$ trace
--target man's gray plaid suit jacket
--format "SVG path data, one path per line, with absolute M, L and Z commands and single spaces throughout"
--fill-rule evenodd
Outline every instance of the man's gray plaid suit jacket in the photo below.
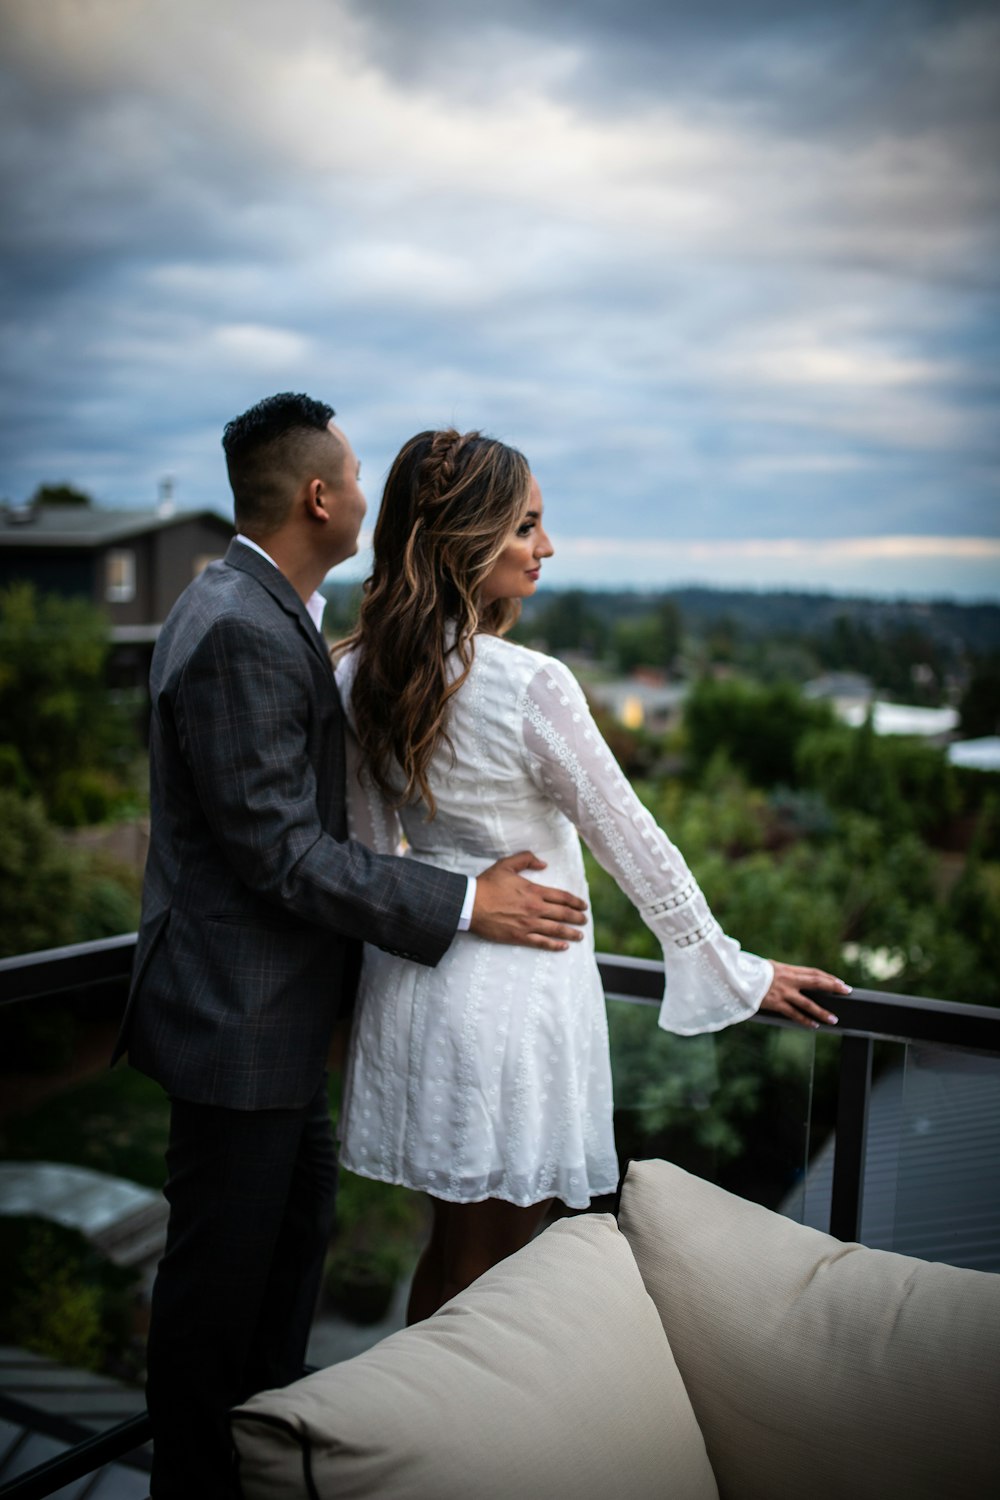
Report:
M 466 888 L 466 879 L 416 862 L 376 855 L 347 837 L 342 713 L 326 648 L 293 587 L 267 560 L 234 539 L 223 561 L 208 566 L 174 605 L 157 642 L 151 672 L 151 839 L 133 984 L 114 1058 L 128 1051 L 130 1061 L 180 1099 L 244 1110 L 300 1106 L 311 1098 L 323 1074 L 334 1021 L 352 994 L 361 940 L 431 965 L 437 962 L 455 934 Z

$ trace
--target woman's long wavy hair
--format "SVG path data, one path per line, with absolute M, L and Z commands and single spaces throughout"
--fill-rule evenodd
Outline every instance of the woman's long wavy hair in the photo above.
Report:
M 530 469 L 522 453 L 478 432 L 423 431 L 403 446 L 389 473 L 374 536 L 374 565 L 366 584 L 357 628 L 333 649 L 357 648 L 352 701 L 361 748 L 375 782 L 397 807 L 420 797 L 434 817 L 435 801 L 428 782 L 428 765 L 440 742 L 449 743 L 446 726 L 448 706 L 472 667 L 476 631 L 501 634 L 510 629 L 520 613 L 520 601 L 501 599 L 481 607 L 478 594 L 525 512 L 530 490 Z M 452 648 L 458 655 L 458 670 L 447 659 Z

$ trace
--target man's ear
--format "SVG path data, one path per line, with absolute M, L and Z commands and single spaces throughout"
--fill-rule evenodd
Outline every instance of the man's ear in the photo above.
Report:
M 321 478 L 313 478 L 307 485 L 304 498 L 304 503 L 307 515 L 311 520 L 325 524 L 330 518 L 331 491 Z

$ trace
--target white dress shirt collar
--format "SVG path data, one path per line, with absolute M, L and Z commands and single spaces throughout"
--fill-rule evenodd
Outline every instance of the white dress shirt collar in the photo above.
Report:
M 319 591 L 315 591 L 305 603 L 305 607 L 316 628 L 317 632 L 321 633 L 323 616 L 327 602 L 324 597 Z M 260 545 L 241 533 L 237 533 L 235 540 L 255 551 L 273 566 L 278 567 L 274 560 Z

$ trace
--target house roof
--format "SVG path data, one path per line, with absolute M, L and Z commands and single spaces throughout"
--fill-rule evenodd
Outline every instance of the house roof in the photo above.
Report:
M 876 700 L 869 705 L 846 705 L 839 714 L 843 721 L 852 727 L 861 727 L 870 710 L 875 733 L 881 735 L 905 735 L 929 737 L 951 733 L 957 728 L 959 720 L 958 711 L 952 707 L 931 708 Z
M 233 534 L 233 521 L 218 512 L 208 509 L 180 511 L 165 514 L 157 508 L 112 510 L 88 506 L 43 506 L 30 510 L 26 508 L 8 509 L 0 515 L 0 547 L 94 549 L 194 520 L 208 521 Z
M 874 696 L 873 684 L 868 676 L 856 672 L 840 671 L 823 674 L 805 683 L 802 688 L 802 695 L 809 699 L 856 699 L 868 701 Z
M 1000 736 L 987 736 L 956 742 L 949 745 L 947 753 L 950 763 L 955 766 L 986 771 L 1000 771 Z

